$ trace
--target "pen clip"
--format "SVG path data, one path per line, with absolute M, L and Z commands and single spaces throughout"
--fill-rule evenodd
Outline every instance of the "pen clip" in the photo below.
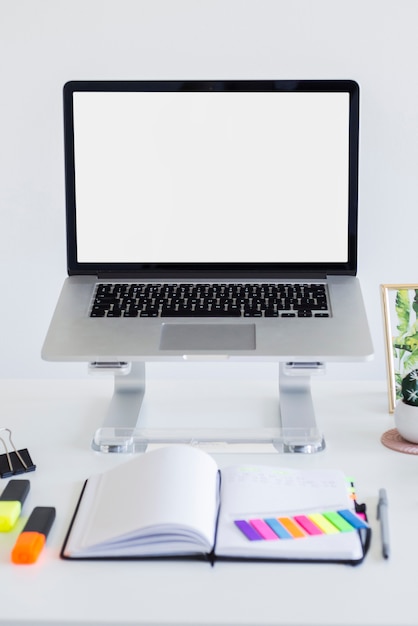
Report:
M 380 510 L 382 506 L 387 506 L 388 502 L 386 493 L 384 489 L 380 489 L 379 491 L 377 507 L 377 511 L 376 516 L 378 521 L 379 520 L 381 516 L 381 512 Z
M 383 487 L 379 491 L 378 499 L 377 512 L 377 518 L 380 522 L 381 539 L 382 551 L 382 555 L 386 560 L 389 556 L 390 550 L 389 535 L 388 512 L 388 501 L 386 491 Z

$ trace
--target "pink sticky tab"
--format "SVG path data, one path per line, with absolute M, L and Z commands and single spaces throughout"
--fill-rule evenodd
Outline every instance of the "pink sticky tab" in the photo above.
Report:
M 271 528 L 264 520 L 260 519 L 252 519 L 248 521 L 252 527 L 260 534 L 263 539 L 268 540 L 277 540 L 278 537 Z
M 305 515 L 298 515 L 294 517 L 294 518 L 301 527 L 310 535 L 320 535 L 324 532 Z

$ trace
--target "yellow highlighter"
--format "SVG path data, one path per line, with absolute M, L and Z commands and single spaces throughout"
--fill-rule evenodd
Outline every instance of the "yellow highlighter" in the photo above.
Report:
M 30 480 L 10 480 L 0 497 L 0 532 L 8 532 L 13 528 L 21 513 L 23 504 L 29 492 L 30 486 Z

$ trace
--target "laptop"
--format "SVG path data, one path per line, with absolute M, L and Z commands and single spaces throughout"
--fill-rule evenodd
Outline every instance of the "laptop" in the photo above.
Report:
M 291 81 L 287 80 L 213 81 L 182 81 L 74 81 L 64 85 L 67 256 L 69 269 L 41 353 L 49 361 L 111 362 L 205 360 L 313 362 L 367 360 L 373 349 L 357 273 L 359 86 L 350 80 Z

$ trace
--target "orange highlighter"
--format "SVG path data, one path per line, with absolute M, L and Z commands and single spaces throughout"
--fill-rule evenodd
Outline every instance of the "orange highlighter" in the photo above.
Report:
M 11 558 L 12 562 L 16 564 L 30 564 L 35 563 L 44 546 L 47 537 L 55 518 L 56 512 L 54 507 L 35 507 L 32 512 L 25 526 L 19 536 L 12 551 Z

